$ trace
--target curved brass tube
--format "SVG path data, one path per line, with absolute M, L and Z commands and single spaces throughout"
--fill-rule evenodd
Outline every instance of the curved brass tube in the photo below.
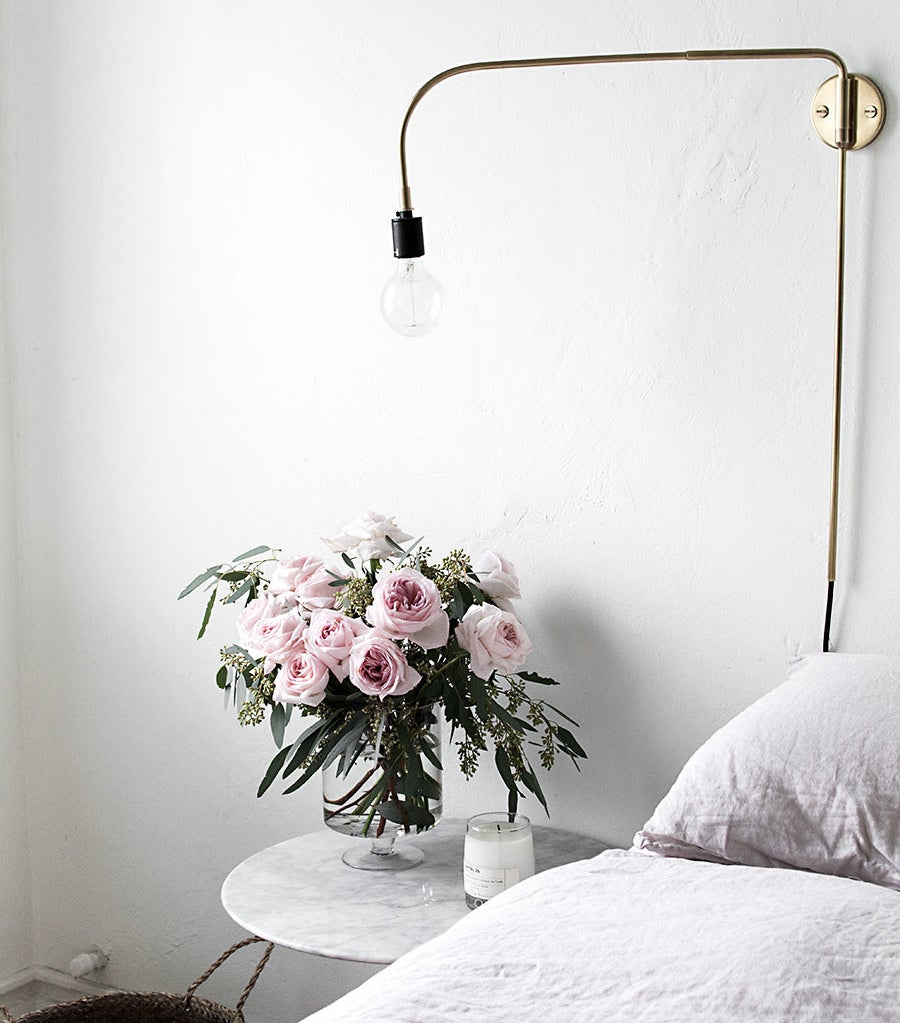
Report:
M 837 68 L 838 80 L 835 92 L 835 147 L 839 152 L 838 171 L 837 261 L 835 295 L 834 349 L 834 375 L 830 506 L 827 566 L 828 578 L 823 646 L 825 653 L 829 650 L 836 564 L 843 331 L 845 226 L 845 187 L 846 153 L 853 143 L 851 80 L 843 59 L 833 51 L 816 48 L 774 48 L 770 49 L 698 50 L 670 52 L 631 53 L 474 62 L 450 68 L 434 76 L 417 91 L 409 105 L 400 132 L 401 211 L 411 212 L 413 208 L 408 178 L 406 147 L 407 130 L 412 115 L 424 96 L 440 83 L 456 76 L 470 72 L 489 70 L 639 62 L 749 60 L 822 59 L 829 61 Z
M 837 91 L 839 108 L 836 115 L 838 125 L 839 145 L 849 145 L 849 105 L 846 101 L 847 67 L 841 57 L 831 50 L 811 48 L 778 48 L 772 49 L 706 50 L 532 58 L 468 63 L 448 69 L 434 76 L 417 91 L 409 105 L 401 127 L 400 142 L 401 211 L 412 211 L 407 165 L 406 144 L 407 130 L 412 114 L 424 96 L 440 83 L 453 77 L 474 71 L 634 62 L 657 62 L 687 60 L 705 61 L 722 60 L 801 59 L 825 59 L 837 66 L 839 78 L 845 86 Z

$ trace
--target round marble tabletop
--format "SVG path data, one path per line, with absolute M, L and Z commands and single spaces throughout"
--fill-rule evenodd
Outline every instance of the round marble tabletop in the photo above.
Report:
M 468 914 L 462 883 L 462 868 L 465 820 L 445 817 L 434 830 L 410 838 L 426 855 L 424 864 L 401 872 L 370 872 L 347 867 L 340 858 L 345 849 L 361 841 L 325 829 L 277 844 L 247 858 L 227 876 L 220 895 L 226 912 L 246 931 L 282 946 L 327 957 L 384 965 L 437 935 Z M 535 870 L 539 871 L 596 855 L 606 848 L 600 841 L 553 828 L 534 826 Z

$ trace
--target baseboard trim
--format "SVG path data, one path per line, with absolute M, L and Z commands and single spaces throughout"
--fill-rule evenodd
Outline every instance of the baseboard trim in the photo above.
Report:
M 33 966 L 27 969 L 21 970 L 7 978 L 0 979 L 0 996 L 7 993 L 36 979 Z
M 52 968 L 40 966 L 32 966 L 14 974 L 8 978 L 0 979 L 0 995 L 4 995 L 24 985 L 34 981 L 45 983 L 86 995 L 107 993 L 116 989 L 94 982 L 72 977 L 67 973 Z

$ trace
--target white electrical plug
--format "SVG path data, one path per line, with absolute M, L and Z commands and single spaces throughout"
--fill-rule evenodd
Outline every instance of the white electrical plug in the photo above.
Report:
M 109 957 L 99 949 L 93 948 L 74 957 L 69 963 L 68 972 L 73 978 L 79 978 L 102 968 L 109 962 Z

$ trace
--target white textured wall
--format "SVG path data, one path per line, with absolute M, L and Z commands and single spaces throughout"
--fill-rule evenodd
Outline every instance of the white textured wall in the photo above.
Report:
M 18 625 L 19 588 L 16 539 L 13 392 L 10 374 L 11 305 L 16 301 L 12 276 L 0 269 L 0 449 L 0 628 L 0 982 L 33 964 L 31 882 L 29 867 L 24 758 L 28 746 L 21 729 Z M 10 175 L 15 132 L 8 116 L 8 107 L 0 101 L 0 267 L 10 268 L 11 251 L 8 242 L 8 210 L 14 198 Z M 0 6 L 0 97 L 9 94 L 16 63 L 7 9 Z
M 557 675 L 592 759 L 579 776 L 562 765 L 546 782 L 556 824 L 627 843 L 699 740 L 779 679 L 788 655 L 818 646 L 825 588 L 836 156 L 814 137 L 807 110 L 826 63 L 678 65 L 487 74 L 447 82 L 424 101 L 409 131 L 411 179 L 434 271 L 447 287 L 448 307 L 440 332 L 421 342 L 396 339 L 378 318 L 378 291 L 392 268 L 389 219 L 396 205 L 396 138 L 408 98 L 434 72 L 468 60 L 560 53 L 786 45 L 831 46 L 896 99 L 897 24 L 892 4 L 647 2 L 635 6 L 463 0 L 427 4 L 223 0 L 8 0 L 21 74 L 8 105 L 19 144 L 14 157 L 15 375 L 23 572 L 22 615 L 37 961 L 58 967 L 93 941 L 112 952 L 108 981 L 123 986 L 179 988 L 238 934 L 217 903 L 220 883 L 232 866 L 259 847 L 320 826 L 316 786 L 289 798 L 253 796 L 272 746 L 267 732 L 237 729 L 212 682 L 224 621 L 204 645 L 192 642 L 202 607 L 173 599 L 197 569 L 260 542 L 306 551 L 366 506 L 397 514 L 406 530 L 426 533 L 434 547 L 494 545 L 519 565 L 535 667 Z M 844 505 L 834 639 L 843 651 L 897 649 L 898 362 L 897 127 L 892 122 L 875 148 L 850 156 Z M 281 952 L 256 1001 L 257 1012 L 290 1021 L 365 975 L 367 970 Z M 501 788 L 489 778 L 468 788 L 451 775 L 448 809 L 459 816 L 497 803 Z

